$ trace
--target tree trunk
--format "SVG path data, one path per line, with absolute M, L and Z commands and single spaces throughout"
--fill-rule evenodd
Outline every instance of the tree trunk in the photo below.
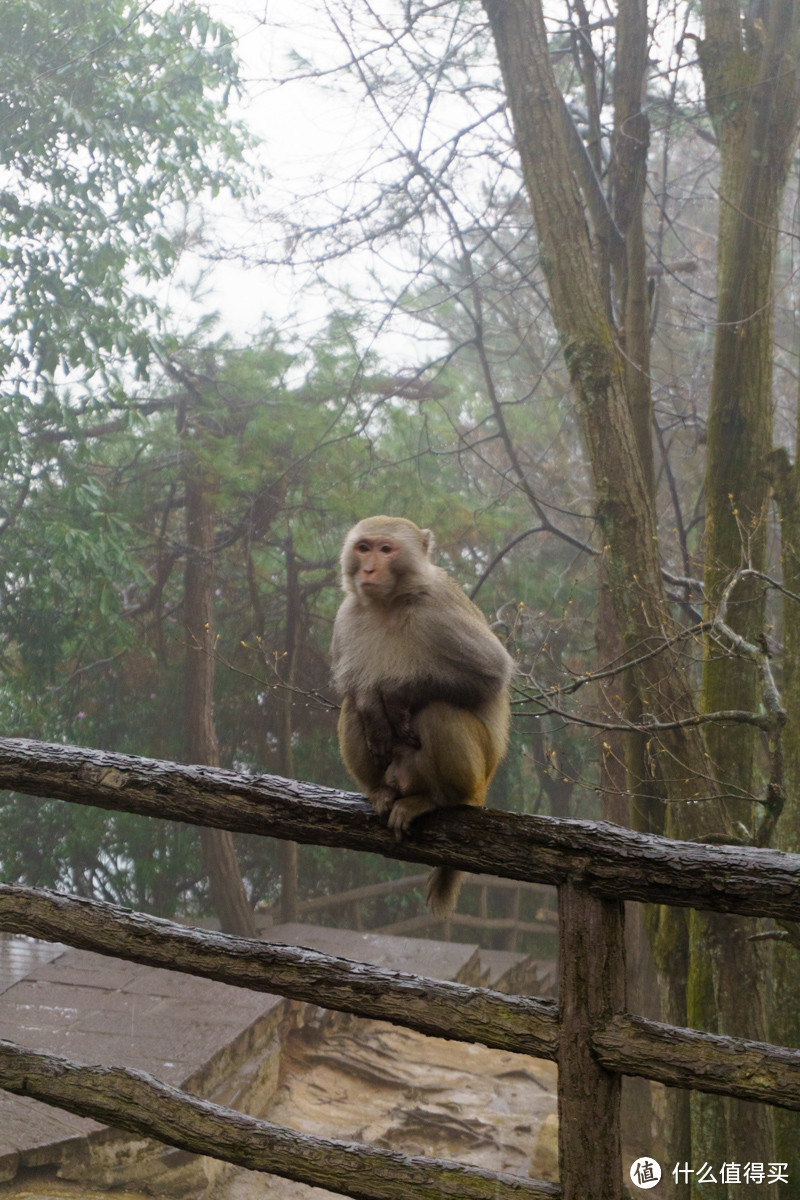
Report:
M 617 162 L 618 177 L 633 180 L 627 189 L 618 183 L 617 217 L 626 240 L 621 295 L 626 335 L 637 348 L 635 355 L 622 352 L 598 283 L 582 202 L 566 140 L 562 100 L 553 76 L 540 0 L 485 0 L 506 88 L 556 321 L 576 394 L 594 482 L 596 508 L 614 603 L 624 644 L 631 659 L 660 644 L 662 651 L 632 670 L 628 708 L 669 722 L 697 711 L 685 665 L 667 646 L 673 623 L 661 579 L 648 436 L 644 437 L 642 414 L 650 408 L 642 378 L 648 369 L 643 314 L 644 259 L 637 204 L 647 136 L 635 90 L 619 88 L 617 114 L 639 131 L 628 160 Z M 678 915 L 664 913 L 655 945 L 663 951 L 662 973 L 669 974 L 667 1017 L 697 1021 L 704 1029 L 720 1010 L 728 1033 L 746 1026 L 750 1037 L 762 1034 L 764 1017 L 761 954 L 743 940 L 741 924 L 692 916 L 694 959 L 685 959 L 686 921 Z M 736 529 L 736 559 L 721 536 L 710 542 L 710 557 L 725 570 L 739 565 L 741 541 L 736 517 L 744 514 L 745 534 L 756 542 L 766 494 L 765 467 L 770 425 L 762 419 L 748 439 L 741 421 L 763 408 L 764 361 L 751 364 L 748 325 L 726 325 L 726 342 L 718 352 L 717 437 L 709 472 L 719 500 L 723 431 L 752 443 L 730 458 L 742 499 L 711 508 L 717 529 Z M 740 814 L 722 802 L 713 759 L 698 728 L 661 732 L 647 741 L 644 761 L 637 755 L 637 774 L 648 765 L 652 778 L 630 784 L 651 807 L 654 793 L 669 801 L 667 833 L 698 840 L 730 835 L 731 821 Z M 721 318 L 732 323 L 760 316 L 767 358 L 771 349 L 769 286 L 759 309 L 748 272 L 749 254 L 770 254 L 765 229 L 750 219 L 762 197 L 754 179 L 736 190 L 727 174 L 723 183 L 738 210 L 728 221 L 725 296 L 721 296 Z M 731 1140 L 726 1146 L 713 1133 L 727 1124 L 703 1109 L 705 1130 L 717 1161 L 734 1158 L 746 1143 L 750 1157 L 771 1159 L 770 1120 L 731 1104 L 728 1115 Z M 714 691 L 714 667 L 705 675 L 704 712 L 733 707 L 756 710 L 755 673 L 749 664 L 734 672 L 740 692 Z M 641 13 L 634 1 L 620 8 L 619 55 L 640 67 L 629 78 L 641 81 Z M 766 137 L 768 93 L 780 85 L 765 74 L 759 91 L 748 95 L 754 137 Z M 739 26 L 738 5 L 709 3 L 707 51 L 723 27 Z M 739 776 L 751 785 L 753 735 L 742 735 Z M 794 65 L 770 66 L 787 89 L 798 87 Z M 737 392 L 730 396 L 732 377 L 723 378 L 722 367 L 731 358 L 737 365 Z M 683 962 L 689 970 L 689 997 L 672 971 Z M 725 986 L 740 961 L 745 971 L 744 986 Z M 671 1136 L 674 1146 L 687 1146 L 677 1114 Z M 763 144 L 750 138 L 747 152 L 758 160 Z M 757 376 L 745 395 L 742 370 Z M 772 280 L 760 261 L 752 276 Z M 706 954 L 704 937 L 710 936 L 713 955 Z M 788 29 L 784 29 L 784 49 L 789 53 Z M 731 78 L 719 101 L 730 94 Z
M 616 27 L 616 62 L 613 85 L 614 105 L 614 130 L 613 155 L 610 167 L 614 219 L 625 241 L 624 271 L 618 282 L 618 299 L 622 325 L 619 336 L 624 352 L 625 384 L 634 432 L 647 488 L 651 496 L 655 498 L 655 472 L 652 442 L 653 422 L 650 370 L 650 313 L 643 203 L 646 189 L 649 122 L 644 106 L 647 87 L 648 25 L 646 0 L 619 0 Z
M 293 714 L 296 649 L 297 639 L 296 635 L 299 600 L 297 565 L 290 533 L 286 546 L 286 646 L 283 675 L 285 686 L 283 693 L 281 719 L 280 770 L 286 778 L 295 778 L 293 743 Z M 298 843 L 286 841 L 280 843 L 281 899 L 281 920 L 286 923 L 296 922 L 298 915 Z
M 762 19 L 742 21 L 739 5 L 710 0 L 704 4 L 705 37 L 700 52 L 708 106 L 721 152 L 721 191 L 717 276 L 718 312 L 708 431 L 706 498 L 705 591 L 712 609 L 732 573 L 744 564 L 763 571 L 767 536 L 766 513 L 769 491 L 767 461 L 772 445 L 773 288 L 780 208 L 798 121 L 798 5 L 792 0 L 778 0 L 763 10 Z M 768 954 L 765 943 L 750 940 L 757 923 L 693 913 L 691 924 L 693 947 L 687 1018 L 694 1027 L 765 1040 L 768 1034 L 767 992 Z M 737 1147 L 746 1146 L 750 1160 L 770 1161 L 775 1155 L 772 1112 L 739 1102 L 693 1097 L 694 1150 L 700 1159 L 721 1161 Z M 758 814 L 750 797 L 758 793 L 755 728 L 710 725 L 706 738 L 716 774 L 724 789 L 729 818 L 753 832 Z M 701 706 L 706 712 L 734 709 L 756 711 L 760 704 L 759 685 L 754 662 L 718 652 L 709 641 L 704 665 Z M 751 578 L 737 585 L 729 604 L 729 624 L 750 643 L 757 641 L 764 624 L 763 586 Z M 777 1187 L 744 1182 L 731 1187 L 728 1194 L 743 1199 L 777 1195 Z
M 642 707 L 665 722 L 687 717 L 696 710 L 683 661 L 663 640 L 673 623 L 661 576 L 654 503 L 637 443 L 625 381 L 625 368 L 598 284 L 582 202 L 570 162 L 563 117 L 563 101 L 557 87 L 550 62 L 542 12 L 538 0 L 485 0 L 511 109 L 527 189 L 530 196 L 554 313 L 575 392 L 592 471 L 597 515 L 616 614 L 627 653 L 640 661 L 631 673 Z M 653 770 L 670 799 L 711 798 L 693 809 L 697 829 L 719 830 L 721 819 L 699 729 L 684 727 L 663 732 L 648 746 Z M 643 654 L 658 647 L 663 652 L 643 660 Z
M 184 685 L 185 754 L 187 762 L 219 766 L 219 751 L 213 718 L 214 640 L 212 625 L 214 577 L 213 560 L 214 536 L 214 515 L 207 481 L 197 462 L 191 462 L 186 472 L 186 531 L 187 553 L 184 581 L 184 603 L 186 642 Z M 243 886 L 232 834 L 224 830 L 204 828 L 199 831 L 204 865 L 208 877 L 212 904 L 224 932 L 255 936 L 253 913 Z
M 709 417 L 706 484 L 707 505 L 705 589 L 711 605 L 717 604 L 730 575 L 744 563 L 763 571 L 769 479 L 766 461 L 772 447 L 773 286 L 780 207 L 798 121 L 798 7 L 794 0 L 777 0 L 742 44 L 739 6 L 708 0 L 704 7 L 706 34 L 700 53 L 709 110 L 719 142 L 721 162 L 721 199 L 718 244 L 718 312 Z M 709 727 L 707 741 L 735 819 L 753 828 L 754 729 L 741 726 L 737 728 Z M 712 712 L 727 707 L 753 711 L 758 705 L 756 672 L 753 663 L 709 652 L 703 674 L 703 710 Z M 763 587 L 753 579 L 738 584 L 731 598 L 728 623 L 752 643 L 763 630 Z
M 787 597 L 784 602 L 783 625 L 784 661 L 782 695 L 787 718 L 784 740 L 784 762 L 786 793 L 793 801 L 785 807 L 778 826 L 778 839 L 781 849 L 800 853 L 800 748 L 800 602 Z M 781 543 L 784 586 L 796 596 L 800 593 L 800 485 L 797 463 L 791 464 L 787 452 L 780 450 L 773 455 L 773 481 L 780 514 Z M 785 1046 L 800 1046 L 800 948 L 788 942 L 783 942 L 775 947 L 773 955 L 773 1006 L 769 1036 Z M 800 1177 L 800 1120 L 796 1113 L 780 1110 L 775 1113 L 776 1148 L 780 1161 L 786 1161 L 793 1192 Z M 789 1186 L 780 1188 L 781 1200 L 790 1200 Z

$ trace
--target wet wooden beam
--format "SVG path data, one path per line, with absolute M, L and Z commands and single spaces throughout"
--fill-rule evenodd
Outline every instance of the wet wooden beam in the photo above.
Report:
M 327 1189 L 360 1200 L 478 1200 L 553 1200 L 560 1196 L 560 1188 L 521 1177 L 493 1173 L 447 1160 L 419 1157 L 348 1142 L 305 1135 L 213 1103 L 164 1084 L 145 1073 L 131 1069 L 81 1065 L 53 1055 L 28 1050 L 6 1041 L 0 1041 L 0 1086 L 11 1093 L 29 1097 L 130 1132 L 154 1138 L 187 1151 Z
M 0 787 L 107 809 L 314 844 L 354 848 L 405 861 L 451 865 L 464 870 L 556 885 L 571 879 L 599 896 L 800 921 L 800 856 L 769 849 L 699 844 L 640 834 L 608 823 L 558 819 L 467 808 L 443 810 L 420 817 L 404 841 L 397 841 L 363 798 L 347 792 L 273 776 L 249 776 L 230 771 L 17 739 L 0 739 Z

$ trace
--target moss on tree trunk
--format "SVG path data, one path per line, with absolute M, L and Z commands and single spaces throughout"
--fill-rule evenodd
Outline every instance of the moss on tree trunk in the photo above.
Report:
M 733 573 L 742 566 L 764 570 L 767 537 L 768 459 L 772 445 L 773 290 L 780 208 L 798 121 L 797 53 L 798 7 L 794 0 L 781 0 L 764 11 L 763 20 L 741 19 L 739 7 L 710 0 L 704 5 L 705 37 L 700 53 L 709 110 L 719 142 L 721 167 L 717 284 L 718 314 L 709 416 L 706 485 L 705 589 L 712 611 Z M 695 913 L 692 920 L 693 957 L 686 1017 L 692 1026 L 737 1035 L 745 1023 L 752 1037 L 768 1037 L 768 948 L 750 939 L 757 924 Z M 751 1159 L 769 1161 L 775 1154 L 772 1113 L 736 1102 L 692 1097 L 694 1144 L 699 1157 L 720 1161 L 735 1148 L 746 1146 Z M 751 798 L 762 792 L 754 727 L 708 726 L 707 742 L 717 776 L 725 792 L 728 820 L 753 831 L 760 812 Z M 702 711 L 759 710 L 759 681 L 753 661 L 721 652 L 710 639 L 706 648 L 701 697 Z M 764 625 L 764 588 L 752 576 L 738 584 L 729 598 L 729 625 L 750 643 L 757 642 Z M 765 1185 L 742 1183 L 730 1191 L 738 1197 L 764 1197 Z M 703 1188 L 695 1183 L 692 1194 L 703 1195 Z

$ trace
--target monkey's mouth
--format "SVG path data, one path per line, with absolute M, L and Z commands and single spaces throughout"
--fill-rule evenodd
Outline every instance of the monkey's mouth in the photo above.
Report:
M 363 597 L 367 598 L 374 603 L 380 603 L 389 595 L 385 582 L 373 580 L 361 581 L 357 584 L 357 591 Z

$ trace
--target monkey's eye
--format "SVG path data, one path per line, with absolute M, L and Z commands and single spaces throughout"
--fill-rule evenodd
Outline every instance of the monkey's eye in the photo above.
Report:
M 389 554 L 392 553 L 394 548 L 392 544 L 388 543 L 384 543 L 380 548 L 381 552 L 385 554 Z
M 370 551 L 371 547 L 368 542 L 356 543 L 355 550 L 360 553 L 367 553 Z

